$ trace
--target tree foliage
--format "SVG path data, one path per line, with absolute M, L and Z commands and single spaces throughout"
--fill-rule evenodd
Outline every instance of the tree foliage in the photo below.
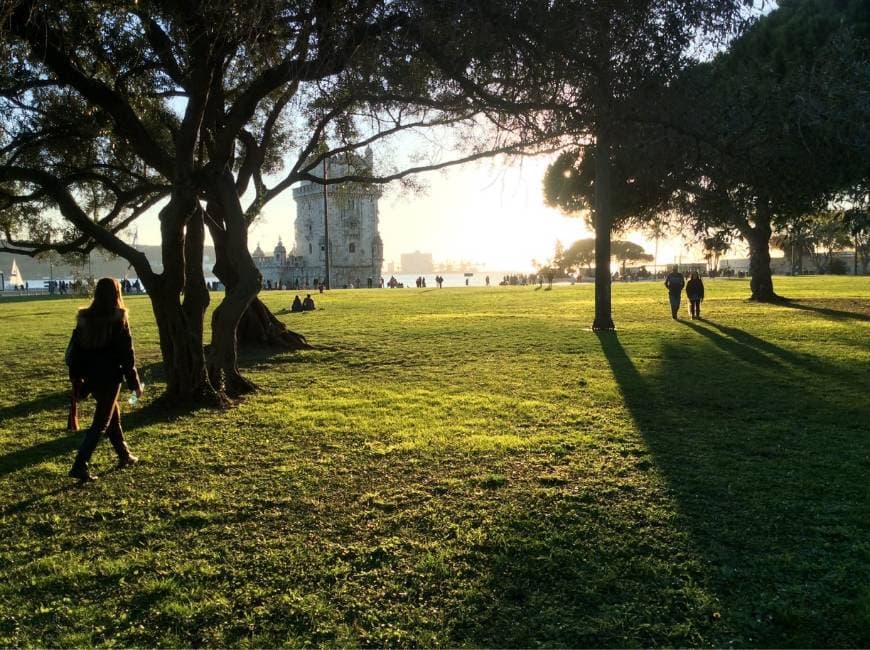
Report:
M 473 67 L 472 88 L 475 94 L 504 114 L 520 116 L 506 122 L 518 129 L 542 129 L 558 136 L 571 147 L 545 181 L 550 201 L 573 213 L 583 211 L 590 215 L 596 231 L 596 309 L 593 330 L 613 330 L 609 268 L 611 231 L 624 215 L 635 214 L 630 208 L 647 187 L 639 186 L 635 197 L 621 203 L 622 190 L 636 181 L 637 169 L 614 164 L 615 152 L 631 147 L 631 139 L 619 137 L 628 126 L 647 123 L 647 108 L 688 63 L 690 51 L 709 34 L 722 37 L 738 20 L 741 1 L 661 0 L 650 2 L 576 0 L 556 3 L 537 1 L 502 4 L 491 22 L 499 27 L 480 67 Z M 530 123 L 526 117 L 532 108 L 538 118 Z
M 253 2 L 144 0 L 128 5 L 89 0 L 57 3 L 40 0 L 4 0 L 0 88 L 0 225 L 5 233 L 3 249 L 33 255 L 49 250 L 65 253 L 102 248 L 128 259 L 150 295 L 158 324 L 170 395 L 180 399 L 211 400 L 225 388 L 233 394 L 254 388 L 237 372 L 236 333 L 239 320 L 254 300 L 262 282 L 247 248 L 247 230 L 265 206 L 298 181 L 324 182 L 317 171 L 326 157 L 345 156 L 411 131 L 470 123 L 481 114 L 465 100 L 466 92 L 442 74 L 427 52 L 429 42 L 414 2 L 257 0 Z M 420 171 L 515 148 L 516 138 L 483 139 L 494 130 L 479 129 L 458 158 L 418 162 L 376 170 L 351 166 L 350 173 L 326 182 L 387 182 Z M 122 237 L 125 228 L 155 206 L 160 208 L 162 269 L 156 269 Z M 228 289 L 214 313 L 211 341 L 204 356 L 203 320 L 208 300 L 201 263 L 206 228 L 214 241 L 217 259 L 213 271 Z
M 749 244 L 753 299 L 774 300 L 769 251 L 771 235 L 778 230 L 790 230 L 793 246 L 803 231 L 801 217 L 822 211 L 836 195 L 867 176 L 870 159 L 866 127 L 870 120 L 870 73 L 868 40 L 870 9 L 864 2 L 829 0 L 789 0 L 761 20 L 714 61 L 691 68 L 674 87 L 675 107 L 671 109 L 685 137 L 675 194 L 677 207 L 690 218 L 696 232 L 732 231 Z

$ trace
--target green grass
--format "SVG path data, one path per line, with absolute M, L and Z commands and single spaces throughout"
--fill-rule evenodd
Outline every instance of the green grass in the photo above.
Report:
M 161 387 L 156 331 L 147 298 L 128 300 L 148 392 L 143 407 L 123 415 L 129 442 L 146 464 L 115 472 L 110 444 L 103 440 L 94 458 L 100 481 L 81 488 L 65 477 L 80 436 L 65 433 L 66 384 L 62 356 L 73 320 L 75 299 L 0 302 L 0 646 L 620 646 L 869 646 L 870 634 L 870 278 L 777 278 L 777 291 L 798 300 L 789 307 L 748 303 L 745 281 L 709 281 L 703 321 L 671 321 L 661 283 L 614 285 L 616 336 L 592 334 L 592 287 L 333 291 L 318 297 L 318 312 L 281 316 L 321 349 L 302 353 L 245 356 L 245 370 L 263 389 L 226 412 L 170 413 L 149 404 Z M 293 293 L 272 291 L 263 297 L 274 310 L 289 307 Z

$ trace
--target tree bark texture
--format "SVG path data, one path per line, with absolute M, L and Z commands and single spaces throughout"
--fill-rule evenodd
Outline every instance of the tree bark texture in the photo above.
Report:
M 212 315 L 212 338 L 208 354 L 208 371 L 212 382 L 223 380 L 228 395 L 235 396 L 256 390 L 256 385 L 243 377 L 238 368 L 237 327 L 244 313 L 262 286 L 262 278 L 248 250 L 247 223 L 236 190 L 232 176 L 227 171 L 218 177 L 210 189 L 211 201 L 222 217 L 224 237 L 219 249 L 216 242 L 216 258 L 220 252 L 228 269 L 225 296 Z
M 205 314 L 210 301 L 210 296 L 207 289 L 201 261 L 203 259 L 205 230 L 203 210 L 198 206 L 188 221 L 185 232 L 184 251 L 185 266 L 184 299 L 182 305 L 185 315 L 201 348 L 204 342 L 204 336 L 203 331 Z
M 770 260 L 769 242 L 771 234 L 771 228 L 769 224 L 762 223 L 745 232 L 744 235 L 749 245 L 751 279 L 750 280 L 751 295 L 750 299 L 761 302 L 771 302 L 781 298 L 774 292 Z
M 612 318 L 611 287 L 612 278 L 610 272 L 612 216 L 610 142 L 607 127 L 600 126 L 595 148 L 595 265 L 595 315 L 592 331 L 605 331 L 616 330 Z
M 240 346 L 275 348 L 289 351 L 307 349 L 313 349 L 304 336 L 288 329 L 285 324 L 275 317 L 265 304 L 255 297 L 245 312 L 237 328 L 237 341 Z
M 160 214 L 162 241 L 163 273 L 143 278 L 150 298 L 158 329 L 167 385 L 166 396 L 171 402 L 222 405 L 225 401 L 208 379 L 202 343 L 202 333 L 205 307 L 201 305 L 194 306 L 197 301 L 195 292 L 189 297 L 185 295 L 185 306 L 181 301 L 181 293 L 184 286 L 186 269 L 185 258 L 185 224 L 195 211 L 195 200 L 181 200 L 174 196 Z

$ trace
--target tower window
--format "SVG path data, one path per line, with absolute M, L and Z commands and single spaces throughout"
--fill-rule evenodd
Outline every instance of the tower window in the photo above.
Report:
M 349 246 L 349 251 L 350 253 L 354 253 L 356 249 L 355 245 L 354 243 L 350 243 Z
M 309 254 L 313 253 L 312 252 L 312 245 L 313 244 L 309 243 Z

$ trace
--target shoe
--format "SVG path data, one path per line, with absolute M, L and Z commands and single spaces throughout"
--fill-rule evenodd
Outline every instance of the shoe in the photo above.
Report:
M 87 464 L 81 465 L 74 465 L 68 473 L 69 477 L 77 479 L 83 483 L 95 481 L 99 478 L 95 475 L 90 474 Z
M 117 469 L 122 469 L 126 467 L 133 466 L 139 464 L 140 460 L 137 456 L 130 454 L 126 455 L 126 456 L 119 458 L 117 465 Z

